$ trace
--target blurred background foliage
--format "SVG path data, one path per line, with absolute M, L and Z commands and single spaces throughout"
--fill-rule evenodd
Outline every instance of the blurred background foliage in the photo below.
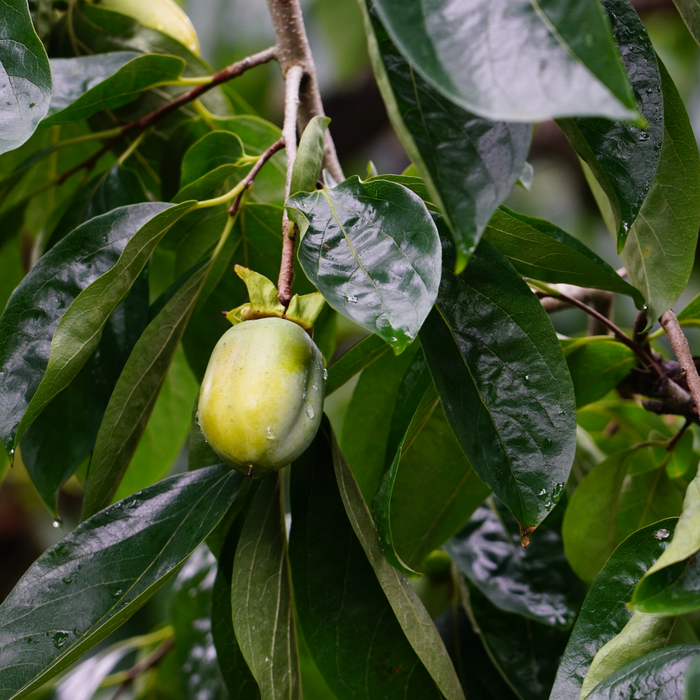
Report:
M 331 129 L 346 176 L 366 174 L 368 161 L 373 161 L 379 173 L 401 173 L 410 163 L 392 130 L 370 67 L 357 0 L 301 0 L 326 112 L 332 118 Z M 520 212 L 549 220 L 584 242 L 617 269 L 622 266 L 584 177 L 577 157 L 553 121 L 535 125 L 530 161 L 535 171 L 530 191 L 516 186 L 506 205 Z M 19 460 L 9 471 L 6 454 L 0 449 L 0 475 L 5 475 L 0 490 L 0 598 L 4 598 L 30 564 L 78 522 L 81 486 L 74 476 L 61 492 L 60 509 L 65 521 L 60 529 L 41 502 Z M 265 0 L 181 0 L 199 34 L 203 56 L 217 69 L 275 43 Z M 697 137 L 700 133 L 700 52 L 670 0 L 633 0 L 656 48 L 683 97 Z M 282 112 L 282 83 L 277 64 L 271 63 L 246 73 L 234 86 L 257 114 L 279 124 Z M 4 304 L 30 263 L 31 234 L 6 242 L 0 279 L 0 306 Z M 164 587 L 147 606 L 117 632 L 118 639 L 145 633 L 167 620 L 170 586 Z M 557 331 L 569 337 L 585 333 L 587 321 L 583 313 L 574 309 L 557 313 L 552 318 Z M 338 432 L 355 382 L 350 383 L 330 399 L 326 408 Z M 358 340 L 364 333 L 340 317 L 337 356 Z M 614 317 L 619 326 L 630 329 L 635 313 L 631 300 L 617 297 Z M 679 310 L 700 291 L 700 268 L 697 257 L 693 277 L 675 309 Z M 186 470 L 186 443 L 172 463 L 172 472 Z M 700 354 L 700 333 L 694 328 L 686 329 L 694 354 Z M 163 664 L 161 676 L 167 676 L 169 664 Z M 152 688 L 150 697 L 158 697 L 160 692 Z M 128 668 L 133 656 L 124 661 Z

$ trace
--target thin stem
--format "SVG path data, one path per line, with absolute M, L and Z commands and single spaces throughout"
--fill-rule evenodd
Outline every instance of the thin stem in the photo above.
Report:
M 673 437 L 669 440 L 666 448 L 669 453 L 673 452 L 677 444 L 683 436 L 690 425 L 693 421 L 686 417 L 684 424 Z
M 144 131 L 140 134 L 136 138 L 121 155 L 117 160 L 118 165 L 123 165 L 126 160 L 134 153 L 141 144 L 146 136 L 147 132 Z
M 285 78 L 285 106 L 283 132 L 283 136 L 286 146 L 286 158 L 287 164 L 285 190 L 285 200 L 290 194 L 292 173 L 296 156 L 297 144 L 297 119 L 299 104 L 299 91 L 304 72 L 302 65 L 293 65 L 287 72 Z M 294 271 L 295 228 L 293 223 L 289 221 L 286 209 L 284 210 L 282 227 L 283 233 L 283 246 L 278 283 L 278 297 L 282 305 L 287 308 L 290 302 Z
M 123 679 L 113 695 L 111 700 L 116 700 L 134 679 L 142 673 L 157 665 L 162 659 L 173 647 L 175 643 L 174 637 L 171 637 L 166 640 L 149 655 L 130 669 L 122 673 Z
M 690 393 L 695 404 L 694 412 L 698 412 L 700 405 L 700 376 L 696 367 L 686 338 L 681 328 L 675 313 L 671 310 L 667 310 L 659 319 L 662 326 L 668 337 L 675 354 L 679 362 L 682 375 L 685 377 Z

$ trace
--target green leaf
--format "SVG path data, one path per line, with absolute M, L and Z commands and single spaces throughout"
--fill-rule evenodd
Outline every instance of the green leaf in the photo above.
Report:
M 221 465 L 168 479 L 106 509 L 82 524 L 37 560 L 0 607 L 0 699 L 22 698 L 60 671 L 119 626 L 144 604 L 212 530 L 228 509 L 242 480 L 240 475 Z
M 421 342 L 448 420 L 467 458 L 481 479 L 524 526 L 537 526 L 558 501 L 568 478 L 575 451 L 575 413 L 573 388 L 561 349 L 550 320 L 542 306 L 504 256 L 486 241 L 482 241 L 464 274 L 456 276 L 448 259 L 444 267 L 438 300 L 421 331 Z
M 631 598 L 633 587 L 667 547 L 668 539 L 676 528 L 677 518 L 671 518 L 648 526 L 634 533 L 617 547 L 593 582 L 576 621 L 559 667 L 550 700 L 568 700 L 579 697 L 584 678 L 596 653 L 623 629 L 632 616 L 627 604 Z
M 641 612 L 677 615 L 697 609 L 700 605 L 700 537 L 700 475 L 697 475 L 687 488 L 682 512 L 673 538 L 668 547 L 638 584 L 631 601 L 633 609 Z
M 621 343 L 611 339 L 602 338 L 595 342 L 578 343 L 574 341 L 565 345 L 564 352 L 576 395 L 576 407 L 580 408 L 601 399 L 621 382 L 637 364 L 637 358 L 633 351 Z
M 212 599 L 217 570 L 217 560 L 205 545 L 201 545 L 192 554 L 179 571 L 172 588 L 170 618 L 175 637 L 175 653 L 178 660 L 180 683 L 185 700 L 200 700 L 204 697 L 214 700 L 228 700 L 218 663 L 212 635 Z
M 472 516 L 467 525 L 454 537 L 448 541 L 444 547 L 462 573 L 498 608 L 555 627 L 565 629 L 571 626 L 577 614 L 581 598 L 581 586 L 565 558 L 561 536 L 557 529 L 543 524 L 537 531 L 527 549 L 521 546 L 519 528 L 515 519 L 492 499 L 488 499 Z
M 204 136 L 191 146 L 184 155 L 181 166 L 181 189 L 203 177 L 209 172 L 223 165 L 237 166 L 239 159 L 245 155 L 243 144 L 239 136 L 233 133 L 224 131 L 215 131 Z
M 402 185 L 379 180 L 364 184 L 355 176 L 334 187 L 310 194 L 299 193 L 288 200 L 286 206 L 289 216 L 300 227 L 302 238 L 299 249 L 299 261 L 308 278 L 322 293 L 329 304 L 339 312 L 383 338 L 398 355 L 414 340 L 436 298 L 440 275 L 440 249 L 436 227 L 422 200 Z
M 88 85 L 84 86 L 84 80 L 70 86 L 64 94 L 60 94 L 58 103 L 52 103 L 51 115 L 43 121 L 42 126 L 50 126 L 85 119 L 100 111 L 115 109 L 131 102 L 145 91 L 177 81 L 181 77 L 186 62 L 180 57 L 154 54 L 135 57 L 110 75 L 99 82 L 100 73 L 93 75 L 91 69 L 84 67 L 94 60 L 93 56 L 68 59 L 54 59 L 51 70 L 57 70 L 66 85 L 65 76 L 69 75 L 72 81 L 76 79 L 76 75 L 82 75 L 88 80 Z M 86 92 L 80 90 L 84 87 L 89 87 Z
M 644 127 L 596 118 L 561 119 L 558 123 L 581 158 L 586 162 L 610 201 L 616 222 L 618 251 L 624 247 L 628 233 L 638 214 L 654 180 L 664 138 L 664 114 L 661 81 L 655 52 L 644 26 L 629 0 L 601 0 L 612 24 L 613 33 L 633 89 L 639 111 L 647 123 Z
M 632 297 L 638 306 L 642 306 L 643 298 L 639 291 L 623 280 L 611 266 L 582 243 L 550 222 L 521 214 L 501 206 L 493 214 L 484 233 L 484 238 L 501 251 L 520 274 L 549 283 L 563 283 L 616 292 Z
M 339 389 L 359 373 L 390 352 L 390 348 L 378 335 L 370 334 L 358 342 L 346 352 L 328 368 L 328 377 L 325 387 L 327 397 Z
M 457 271 L 461 272 L 476 246 L 484 228 L 496 207 L 506 198 L 520 176 L 528 153 L 531 137 L 531 125 L 489 121 L 466 111 L 452 102 L 422 78 L 402 56 L 392 42 L 373 9 L 367 13 L 365 3 L 361 2 L 368 38 L 368 44 L 375 74 L 394 128 L 410 158 L 421 175 L 431 199 L 445 215 L 457 248 Z
M 588 695 L 588 700 L 617 700 L 621 698 L 633 697 L 632 693 L 639 692 L 639 688 L 643 688 L 644 700 L 676 700 L 683 697 L 685 690 L 685 683 L 683 675 L 692 660 L 700 655 L 700 645 L 688 645 L 675 646 L 655 651 L 631 662 L 607 678 Z
M 2 35 L 3 40 L 0 50 L 0 67 L 2 71 L 2 85 L 0 91 L 0 155 L 19 147 L 30 138 L 49 109 L 52 91 L 51 70 L 46 52 L 32 25 L 26 0 L 5 0 L 0 7 L 0 24 L 3 28 Z
M 664 106 L 664 139 L 655 179 L 635 223 L 630 230 L 628 241 L 621 255 L 631 283 L 641 291 L 648 307 L 649 326 L 674 304 L 685 288 L 692 268 L 700 221 L 700 157 L 694 135 L 680 95 L 660 60 L 659 67 L 662 79 Z
M 145 330 L 135 345 L 109 401 L 97 438 L 88 473 L 82 507 L 82 519 L 88 518 L 108 505 L 116 493 L 144 432 L 199 292 L 211 265 L 205 264 L 191 274 L 181 285 Z M 193 398 L 185 404 L 188 414 Z
M 700 655 L 693 658 L 687 667 L 684 676 L 685 676 L 686 690 L 685 700 L 693 700 L 699 696 L 700 696 Z
M 677 316 L 680 325 L 684 327 L 700 327 L 700 295 L 698 295 L 689 302 L 681 312 Z
M 163 206 L 149 205 L 136 205 L 116 211 L 124 214 L 119 227 L 129 230 L 132 234 L 117 262 L 111 268 L 82 291 L 61 318 L 51 343 L 51 351 L 45 372 L 21 419 L 14 436 L 15 443 L 37 416 L 54 397 L 69 384 L 85 363 L 99 342 L 105 322 L 114 309 L 123 299 L 146 264 L 154 248 L 173 223 L 187 212 L 193 205 L 189 202 L 163 210 Z M 104 235 L 111 227 L 110 214 L 93 219 L 85 225 L 95 236 Z M 151 218 L 144 223 L 140 221 L 138 230 L 129 213 L 139 216 L 145 206 L 150 206 Z M 11 437 L 8 442 L 11 450 L 13 442 Z
M 426 5 L 416 0 L 376 0 L 375 5 L 383 23 L 397 47 L 423 77 L 455 103 L 483 117 L 511 121 L 540 121 L 557 116 L 577 114 L 604 116 L 613 119 L 632 119 L 636 117 L 634 98 L 623 66 L 615 47 L 609 24 L 598 2 L 579 3 L 571 0 L 532 4 L 524 0 L 513 3 L 500 2 L 496 5 L 487 0 L 455 5 L 443 0 Z M 502 37 L 527 37 L 526 41 L 505 41 Z
M 388 563 L 385 557 L 369 511 L 353 474 L 340 450 L 335 438 L 331 435 L 333 459 L 336 479 L 346 513 L 379 582 L 409 642 L 446 700 L 464 700 L 464 695 L 443 643 L 426 610 L 407 579 Z
M 700 44 L 700 8 L 694 0 L 674 0 L 677 9 L 689 30 L 697 42 Z
M 382 698 L 396 694 L 408 698 L 438 698 L 442 696 L 402 629 L 390 596 L 377 579 L 377 574 L 347 516 L 333 469 L 332 441 L 329 422 L 325 419 L 311 447 L 293 464 L 291 483 L 292 528 L 290 538 L 290 556 L 297 611 L 305 640 L 320 672 L 335 695 L 341 700 L 359 697 Z M 371 526 L 369 515 L 363 503 L 366 521 Z M 412 599 L 416 595 L 407 587 Z
M 292 171 L 290 194 L 295 194 L 300 191 L 311 192 L 316 189 L 316 184 L 320 176 L 324 152 L 325 134 L 331 118 L 320 116 L 314 116 L 307 125 L 301 137 Z
M 263 700 L 282 698 L 301 698 L 299 664 L 288 557 L 283 503 L 280 496 L 280 479 L 278 473 L 264 477 L 245 520 L 236 551 L 233 568 L 231 594 L 234 630 L 244 657 L 259 687 Z
M 0 366 L 3 389 L 0 393 L 0 429 L 4 445 L 8 452 L 14 449 L 16 430 L 47 367 L 52 338 L 65 311 L 82 291 L 114 266 L 128 242 L 143 225 L 168 206 L 159 203 L 136 205 L 119 209 L 97 218 L 75 230 L 39 260 L 12 295 L 0 320 Z

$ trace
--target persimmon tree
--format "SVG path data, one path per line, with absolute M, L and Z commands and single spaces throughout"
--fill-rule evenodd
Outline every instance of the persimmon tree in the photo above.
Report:
M 700 325 L 700 299 L 673 312 L 692 271 L 700 222 L 700 156 L 684 104 L 629 0 L 435 0 L 359 0 L 373 70 L 395 132 L 413 164 L 404 172 L 345 176 L 332 145 L 298 0 L 267 0 L 277 44 L 215 72 L 199 55 L 197 38 L 185 15 L 171 2 L 5 0 L 0 5 L 0 265 L 15 289 L 3 298 L 0 322 L 0 436 L 11 462 L 22 465 L 59 526 L 58 491 L 72 477 L 83 485 L 81 523 L 37 559 L 0 607 L 0 697 L 270 698 L 623 699 L 696 699 L 700 690 L 700 646 L 694 614 L 700 607 L 700 480 L 697 473 L 700 378 L 683 329 Z M 232 324 L 253 324 L 270 315 L 303 326 L 324 356 L 326 399 L 355 382 L 343 421 L 324 419 L 306 451 L 282 470 L 233 469 L 204 440 L 194 408 L 212 349 Z M 553 118 L 575 150 L 624 265 L 619 271 L 558 226 L 502 205 L 515 185 L 529 187 L 532 124 Z M 284 78 L 283 125 L 258 118 L 236 91 L 236 77 L 276 60 Z M 138 637 L 106 639 L 164 585 L 169 584 L 170 622 Z M 572 306 L 589 315 L 591 332 L 581 338 L 557 335 L 549 315 Z M 338 357 L 336 338 L 339 314 L 364 329 L 364 338 Z M 612 299 L 626 295 L 638 309 L 623 328 L 612 321 Z M 700 39 L 700 14 L 691 0 L 675 0 L 692 35 Z M 249 394 L 263 405 L 272 390 L 264 377 L 246 380 Z M 189 471 L 168 475 L 186 436 Z M 26 270 L 5 252 L 22 237 Z

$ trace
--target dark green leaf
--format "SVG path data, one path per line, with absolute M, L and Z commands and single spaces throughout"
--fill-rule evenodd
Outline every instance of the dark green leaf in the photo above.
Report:
M 217 572 L 217 560 L 205 545 L 201 545 L 190 557 L 181 569 L 174 582 L 172 592 L 170 618 L 175 634 L 175 653 L 178 660 L 180 683 L 185 700 L 229 700 L 220 672 L 212 635 L 212 595 Z
M 32 25 L 26 0 L 4 0 L 0 8 L 0 23 L 3 41 L 0 47 L 0 67 L 2 71 L 2 82 L 0 93 L 0 154 L 13 150 L 28 140 L 48 111 L 52 92 L 51 70 L 46 52 Z
M 632 697 L 641 691 L 645 700 L 677 700 L 683 697 L 685 690 L 684 673 L 690 662 L 700 654 L 700 645 L 679 645 L 655 651 L 631 662 L 607 678 L 587 696 L 588 700 L 615 700 Z
M 664 116 L 661 80 L 654 50 L 643 24 L 629 0 L 601 0 L 612 24 L 613 32 L 635 95 L 637 107 L 648 124 L 643 127 L 597 118 L 583 118 L 560 120 L 559 125 L 579 155 L 588 165 L 608 197 L 614 213 L 617 231 L 618 250 L 622 250 L 630 230 L 653 183 L 664 138 Z
M 129 231 L 130 237 L 119 258 L 111 268 L 82 291 L 61 318 L 51 341 L 51 352 L 40 384 L 26 408 L 14 436 L 15 442 L 51 400 L 71 382 L 90 356 L 99 342 L 107 318 L 126 295 L 146 264 L 154 248 L 173 223 L 191 208 L 192 202 L 164 209 L 164 205 L 135 205 L 116 210 L 116 216 L 123 215 L 119 222 L 119 229 Z M 84 226 L 94 237 L 104 236 L 112 229 L 114 213 L 94 218 Z M 152 216 L 143 223 L 143 211 L 149 212 Z M 130 217 L 129 212 L 142 218 L 137 222 Z M 12 437 L 8 447 L 12 448 Z M 142 208 L 151 206 L 147 211 Z
M 374 0 L 378 13 L 397 47 L 422 76 L 457 104 L 484 117 L 512 121 L 539 121 L 556 116 L 576 114 L 599 115 L 614 119 L 630 119 L 636 116 L 634 101 L 624 68 L 615 47 L 609 25 L 598 3 L 563 0 L 534 5 L 524 0 L 513 3 L 500 2 L 496 5 L 487 0 L 457 5 L 441 0 L 427 6 L 417 0 Z M 509 41 L 504 37 L 522 37 L 520 41 Z
M 15 432 L 48 364 L 52 337 L 65 311 L 82 291 L 114 266 L 128 242 L 140 227 L 168 206 L 159 203 L 136 205 L 119 209 L 93 220 L 77 229 L 42 257 L 14 292 L 0 321 L 1 364 L 3 388 L 0 409 L 2 413 L 1 431 L 3 443 L 8 451 L 13 449 Z
M 314 191 L 321 172 L 324 151 L 325 133 L 330 121 L 328 117 L 314 116 L 306 127 L 300 140 L 292 172 L 290 194 L 294 194 L 301 191 Z
M 461 272 L 475 248 L 483 230 L 496 207 L 505 199 L 520 176 L 528 153 L 531 136 L 531 125 L 489 121 L 466 111 L 449 100 L 419 75 L 397 50 L 373 9 L 366 17 L 368 43 L 376 77 L 394 128 L 413 163 L 420 173 L 434 203 L 440 207 L 452 232 L 457 251 L 457 271 Z
M 464 700 L 464 695 L 443 643 L 426 610 L 407 579 L 388 563 L 381 548 L 381 544 L 368 509 L 356 480 L 337 444 L 335 437 L 331 435 L 333 459 L 336 479 L 346 513 L 390 605 L 409 642 L 446 700 Z
M 611 266 L 582 243 L 550 222 L 520 214 L 501 206 L 492 216 L 484 233 L 484 237 L 504 254 L 520 274 L 549 283 L 563 283 L 610 291 L 631 296 L 640 307 L 644 301 L 639 291 L 623 280 Z
M 561 536 L 556 529 L 542 525 L 533 536 L 529 547 L 525 550 L 520 543 L 519 528 L 514 518 L 490 499 L 474 513 L 466 527 L 448 542 L 444 547 L 459 568 L 476 587 L 498 608 L 552 626 L 567 629 L 576 617 L 582 594 L 581 587 L 565 558 Z
M 143 434 L 194 305 L 210 266 L 205 264 L 188 276 L 147 327 L 135 345 L 109 401 L 96 441 L 85 486 L 82 510 L 83 519 L 88 518 L 108 505 L 116 493 Z
M 234 133 L 223 131 L 215 131 L 206 135 L 191 146 L 184 155 L 181 167 L 181 188 L 185 187 L 222 165 L 235 165 L 244 154 L 244 148 L 241 139 Z
M 333 308 L 383 338 L 398 355 L 414 340 L 436 298 L 440 275 L 440 257 L 439 240 L 434 223 L 422 200 L 401 185 L 379 180 L 364 184 L 354 177 L 334 187 L 310 194 L 299 193 L 288 200 L 286 206 L 290 217 L 300 226 L 302 238 L 299 250 L 300 263 L 310 281 L 315 284 Z
M 328 368 L 328 379 L 325 386 L 327 397 L 343 386 L 356 375 L 390 352 L 390 348 L 378 335 L 370 334 L 357 343 Z
M 81 525 L 38 559 L 0 607 L 0 699 L 22 698 L 64 668 L 126 620 L 160 587 L 215 526 L 228 509 L 243 477 L 222 465 L 168 479 L 106 509 Z
M 406 698 L 443 697 L 406 637 L 346 514 L 333 470 L 333 458 L 329 423 L 325 420 L 311 447 L 292 466 L 291 491 L 293 525 L 290 537 L 290 557 L 297 609 L 305 640 L 318 667 L 330 688 L 340 700 L 362 697 L 383 698 L 397 693 Z
M 438 301 L 420 333 L 422 345 L 448 420 L 467 458 L 481 479 L 524 526 L 537 526 L 560 499 L 569 474 L 575 451 L 575 413 L 573 388 L 561 349 L 550 320 L 537 299 L 503 255 L 486 241 L 482 241 L 465 272 L 460 277 L 454 274 L 448 261 L 444 268 Z
M 633 615 L 626 605 L 631 598 L 634 586 L 665 549 L 678 521 L 673 517 L 648 526 L 634 533 L 617 547 L 593 582 L 582 607 L 561 661 L 550 700 L 568 700 L 579 697 L 584 678 L 596 653 L 623 629 Z
M 621 255 L 631 283 L 641 291 L 648 307 L 649 326 L 676 302 L 686 285 L 692 268 L 700 223 L 700 157 L 694 135 L 680 95 L 660 60 L 659 65 L 662 78 L 664 109 L 664 139 L 655 179 L 635 223 L 631 228 L 628 241 Z
M 700 697 L 700 654 L 692 659 L 686 669 L 685 674 L 686 691 L 685 700 L 693 700 L 698 697 Z
M 694 0 L 674 0 L 676 6 L 685 23 L 696 41 L 700 44 L 700 8 Z
M 700 295 L 698 295 L 690 302 L 687 305 L 678 315 L 679 324 L 684 327 L 700 327 Z
M 260 689 L 263 700 L 275 700 L 279 698 L 301 699 L 299 664 L 288 557 L 283 504 L 280 497 L 280 484 L 279 473 L 266 476 L 258 489 L 245 520 L 236 551 L 233 568 L 231 594 L 234 630 L 244 657 Z

